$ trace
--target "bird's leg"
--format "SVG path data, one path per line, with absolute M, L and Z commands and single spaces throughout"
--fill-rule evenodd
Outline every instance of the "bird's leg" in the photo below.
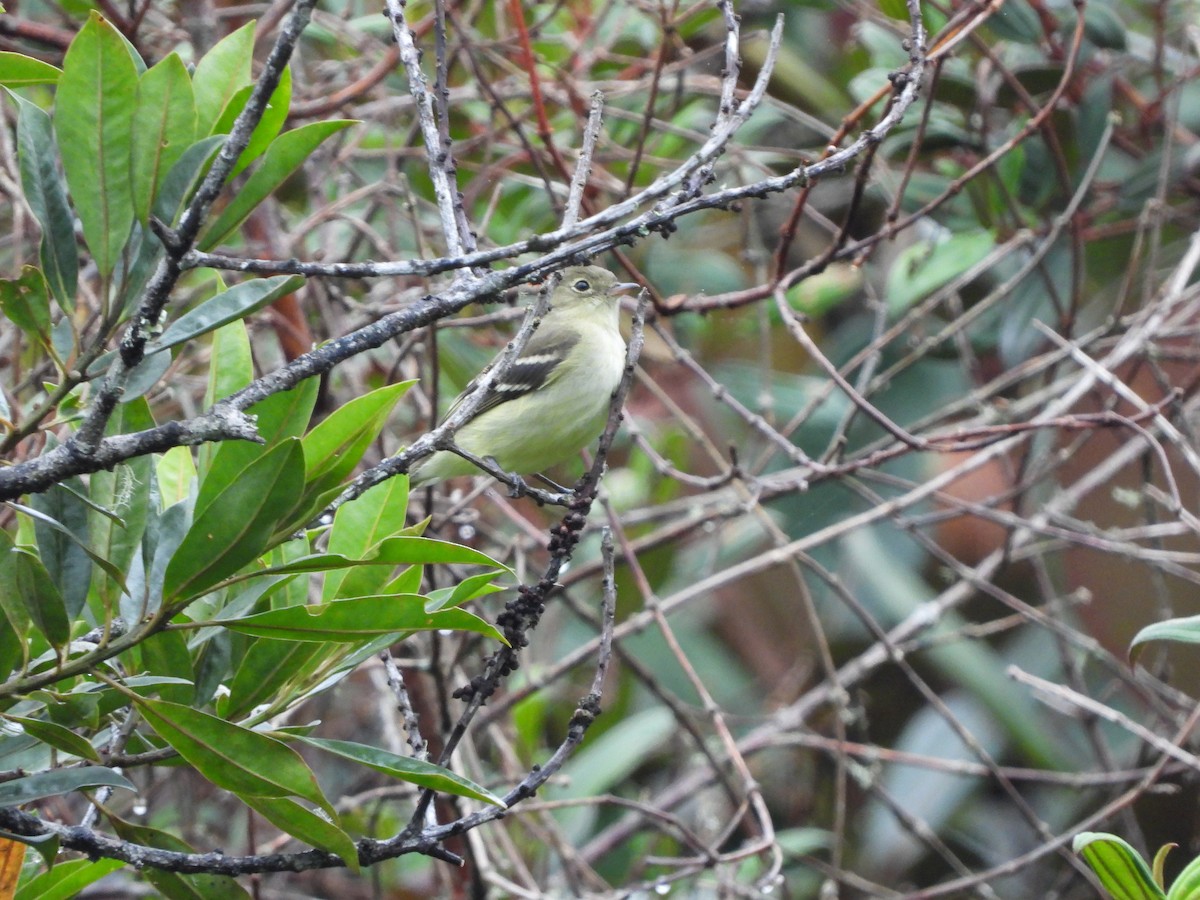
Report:
M 513 498 L 519 498 L 527 495 L 530 491 L 529 487 L 521 476 L 515 473 L 506 472 L 498 463 L 494 457 L 489 455 L 482 458 L 497 471 L 504 474 L 510 481 L 508 497 Z

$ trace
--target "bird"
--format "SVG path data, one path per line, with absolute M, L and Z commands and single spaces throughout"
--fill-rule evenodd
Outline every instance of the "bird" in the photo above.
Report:
M 549 308 L 536 331 L 500 381 L 493 383 L 470 419 L 456 431 L 453 440 L 459 447 L 515 476 L 538 474 L 570 458 L 602 433 L 613 394 L 620 383 L 627 349 L 619 330 L 619 295 L 641 285 L 619 282 L 613 272 L 595 265 L 565 267 L 549 299 Z M 431 486 L 453 477 L 480 473 L 479 467 L 449 450 L 440 450 L 418 463 L 409 473 L 412 487 Z M 447 418 L 475 388 L 481 372 L 452 404 Z

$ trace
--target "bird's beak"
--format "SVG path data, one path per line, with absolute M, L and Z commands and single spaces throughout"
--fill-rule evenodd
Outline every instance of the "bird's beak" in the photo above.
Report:
M 609 294 L 618 294 L 632 291 L 635 292 L 641 290 L 641 285 L 633 282 L 627 282 L 625 283 L 617 283 L 612 286 L 609 291 Z

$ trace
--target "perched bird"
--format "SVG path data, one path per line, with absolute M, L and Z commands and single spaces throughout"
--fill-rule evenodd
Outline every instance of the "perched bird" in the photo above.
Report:
M 500 469 L 518 475 L 538 473 L 568 459 L 602 433 L 612 395 L 620 382 L 627 348 L 619 332 L 619 294 L 639 285 L 619 282 L 612 272 L 597 266 L 575 266 L 562 269 L 560 281 L 550 296 L 550 307 L 533 336 L 502 379 L 492 385 L 474 414 L 456 433 L 453 440 L 461 448 L 481 458 L 493 460 Z M 437 451 L 410 471 L 411 486 L 432 485 L 448 478 L 479 473 L 479 468 L 451 451 Z M 474 388 L 477 378 L 454 402 L 450 414 Z

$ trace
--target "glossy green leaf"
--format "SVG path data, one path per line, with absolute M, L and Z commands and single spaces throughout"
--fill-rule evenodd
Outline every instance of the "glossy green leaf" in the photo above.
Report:
M 1108 50 L 1121 51 L 1125 50 L 1127 45 L 1127 28 L 1116 9 L 1109 5 L 1089 2 L 1084 8 L 1085 37 L 1098 47 Z
M 232 574 L 264 552 L 280 517 L 290 509 L 303 484 L 303 454 L 298 440 L 290 439 L 276 447 L 242 471 L 237 478 L 201 508 L 199 500 L 192 525 L 166 570 L 163 589 L 164 597 L 179 599 L 196 595 Z
M 192 483 L 196 476 L 196 470 L 191 451 L 189 447 L 176 447 L 169 450 L 157 459 L 156 473 L 163 510 L 187 499 Z
M 1183 869 L 1167 891 L 1167 900 L 1200 900 L 1200 857 L 1194 857 Z M 1161 861 L 1159 857 L 1164 855 L 1173 845 L 1166 845 L 1156 856 L 1156 870 L 1161 876 Z
M 408 632 L 441 629 L 474 632 L 502 641 L 502 635 L 487 622 L 463 610 L 453 609 L 435 612 L 426 612 L 423 595 L 361 597 L 308 606 L 291 607 L 274 610 L 223 622 L 231 631 L 281 640 L 308 641 L 360 642 L 380 636 L 399 635 Z
M 63 598 L 68 616 L 74 620 L 83 608 L 90 583 L 94 555 L 89 546 L 89 510 L 76 491 L 87 491 L 79 477 L 74 477 L 64 484 L 57 484 L 49 489 L 30 498 L 32 509 L 25 508 L 34 519 L 34 528 L 40 556 Z M 124 576 L 114 569 L 110 574 L 121 583 Z
M 887 302 L 892 315 L 898 315 L 956 278 L 988 255 L 995 247 L 994 235 L 987 231 L 975 231 L 956 234 L 937 242 L 921 241 L 907 248 L 898 255 L 888 275 L 887 290 Z
M 1082 857 L 1095 873 L 1104 887 L 1115 900 L 1165 900 L 1166 895 L 1154 882 L 1150 869 L 1137 851 L 1121 838 L 1109 834 L 1086 832 L 1076 836 L 1073 842 L 1073 850 Z
M 1131 664 L 1135 664 L 1147 643 L 1160 640 L 1191 644 L 1200 643 L 1200 616 L 1193 616 L 1165 620 L 1151 624 L 1139 630 L 1131 642 L 1129 650 Z
M 64 310 L 73 310 L 78 276 L 78 251 L 74 228 L 74 218 L 56 162 L 59 156 L 50 115 L 39 107 L 15 94 L 11 94 L 18 106 L 17 138 L 22 187 L 26 199 L 42 230 L 39 257 L 49 288 Z
M 1152 864 L 1152 876 L 1154 881 L 1160 888 L 1165 886 L 1165 878 L 1164 873 L 1166 860 L 1171 850 L 1175 849 L 1179 845 L 1172 843 L 1162 845 L 1155 854 Z
M 292 96 L 292 79 L 291 70 L 289 66 L 282 71 L 279 82 L 251 136 L 250 140 L 234 168 L 231 177 L 235 177 L 254 161 L 260 158 L 280 132 L 285 124 Z
M 462 564 L 494 567 L 506 572 L 512 572 L 508 567 L 477 550 L 452 542 L 423 537 L 409 536 L 394 536 L 383 541 L 369 554 L 370 558 L 395 564 Z
M 907 6 L 904 0 L 878 0 L 880 9 L 884 14 L 890 18 L 901 21 L 908 21 L 909 17 Z
M 253 377 L 253 359 L 248 336 L 244 323 L 237 321 L 218 329 L 213 335 L 208 384 L 204 402 L 206 406 L 211 406 L 219 400 L 227 397 L 249 384 Z
M 392 478 L 370 488 L 356 499 L 339 507 L 336 511 L 327 546 L 329 551 L 350 558 L 362 557 L 374 545 L 404 529 L 408 504 L 408 482 L 406 478 Z M 339 589 L 346 577 L 345 571 L 331 572 L 324 580 L 322 599 L 326 601 L 341 597 L 377 593 L 386 582 L 389 573 L 376 569 L 362 572 L 366 581 L 360 582 L 352 592 L 342 594 Z
M 321 791 L 313 773 L 296 752 L 279 740 L 182 704 L 138 698 L 135 702 L 148 724 L 202 775 L 214 784 L 241 797 L 299 797 L 316 805 L 333 815 L 333 809 Z
M 247 410 L 255 418 L 259 434 L 265 443 L 237 442 L 223 442 L 211 455 L 211 460 L 204 469 L 197 506 L 198 513 L 207 507 L 211 499 L 229 487 L 245 469 L 268 453 L 275 446 L 285 439 L 298 439 L 308 425 L 319 387 L 319 379 L 307 379 L 289 391 L 274 394 Z M 300 494 L 298 490 L 292 499 L 292 506 Z
M 87 595 L 86 586 L 80 587 L 82 579 L 90 579 L 93 565 L 99 567 L 118 588 L 125 588 L 124 571 L 91 548 L 87 540 L 89 507 L 81 502 L 76 509 L 66 509 L 53 503 L 55 497 L 43 500 L 44 509 L 65 516 L 71 523 L 70 527 L 47 512 L 12 502 L 12 507 L 31 517 L 39 535 L 38 543 L 42 558 L 64 598 L 69 614 L 73 617 L 78 616 Z M 64 484 L 54 486 L 73 496 L 74 492 L 65 490 Z M 44 499 L 41 495 L 35 495 L 34 500 Z
M 229 135 L 237 118 L 244 110 L 246 104 L 254 88 L 254 83 L 246 83 L 239 88 L 227 101 L 218 119 L 212 126 L 211 130 L 213 135 Z
M 307 554 L 282 562 L 270 564 L 253 573 L 254 577 L 266 577 L 321 572 L 331 572 L 331 577 L 342 570 L 375 567 L 383 567 L 384 571 L 373 581 L 381 585 L 387 582 L 391 570 L 398 565 L 413 564 L 408 560 L 419 554 L 422 546 L 427 547 L 429 553 L 444 560 L 446 552 L 462 546 L 425 538 L 413 537 L 405 540 L 415 542 L 426 541 L 425 545 L 418 543 L 400 543 L 400 538 L 395 539 L 397 543 L 383 542 L 360 557 L 349 557 L 342 554 L 328 553 Z M 492 592 L 480 589 L 484 583 L 510 570 L 490 560 L 489 565 L 498 566 L 502 571 L 464 579 L 467 586 L 463 591 L 471 596 L 459 598 L 455 605 L 473 597 Z M 478 551 L 467 549 L 471 564 L 480 564 Z M 448 599 L 451 595 L 451 588 L 442 593 Z
M 62 71 L 50 64 L 16 52 L 0 51 L 0 85 L 12 88 L 43 84 L 56 84 Z
M 14 806 L 83 789 L 98 787 L 117 787 L 136 792 L 136 788 L 123 776 L 114 770 L 98 766 L 52 770 L 0 783 L 0 806 Z
M 288 798 L 273 799 L 261 798 L 243 798 L 248 805 L 278 828 L 309 845 L 339 856 L 353 873 L 360 871 L 357 849 L 351 837 L 332 821 Z
M 66 178 L 85 238 L 102 277 L 111 274 L 118 261 L 135 219 L 130 171 L 133 114 L 137 97 L 137 70 L 120 34 L 104 19 L 94 11 L 67 51 L 57 93 L 54 123 Z
M 137 104 L 134 115 L 132 157 L 131 165 L 135 210 L 140 221 L 146 224 L 161 185 L 169 172 L 195 140 L 196 121 L 195 102 L 191 79 L 180 57 L 173 51 L 142 75 L 138 83 Z
M 285 133 L 274 140 L 264 155 L 261 162 L 220 215 L 205 231 L 198 243 L 201 250 L 209 250 L 223 241 L 238 228 L 254 209 L 294 173 L 320 144 L 329 137 L 355 123 L 351 120 L 331 120 L 310 123 Z
M 357 397 L 339 407 L 303 437 L 306 463 L 306 481 L 311 482 L 321 479 L 337 483 L 342 480 L 354 469 L 369 443 L 375 439 L 397 402 L 417 381 L 412 380 L 391 384 Z
M 304 285 L 305 279 L 300 276 L 276 276 L 244 282 L 218 294 L 176 319 L 147 348 L 147 354 L 158 353 L 245 317 Z
M 10 550 L 11 582 L 24 606 L 31 622 L 53 647 L 60 648 L 66 645 L 70 637 L 71 620 L 67 613 L 62 597 L 39 558 L 22 546 Z
M 163 685 L 157 694 L 162 698 L 177 703 L 191 705 L 193 701 L 195 673 L 185 637 L 181 631 L 161 631 L 143 641 L 125 655 L 137 661 L 133 670 L 152 676 L 168 678 L 177 683 Z
M 177 224 L 180 215 L 210 166 L 224 140 L 223 136 L 211 136 L 198 141 L 186 149 L 167 173 L 160 186 L 153 208 L 154 214 L 169 224 Z
M 501 807 L 505 805 L 501 799 L 481 786 L 443 767 L 410 757 L 400 756 L 375 747 L 346 741 L 300 737 L 301 742 L 349 760 L 365 765 L 388 776 L 432 790 L 483 801 Z
M 102 622 L 118 600 L 124 577 L 141 545 L 151 502 L 152 458 L 145 455 L 117 465 L 111 470 L 94 473 L 89 477 L 88 486 L 91 500 L 108 510 L 108 515 L 92 510 L 89 517 L 89 539 L 94 552 L 117 570 L 123 577 L 118 580 L 93 575 L 92 589 L 100 603 L 98 617 Z M 107 430 L 111 434 L 143 430 L 155 424 L 146 401 L 138 399 L 118 405 Z M 106 571 L 98 566 L 97 573 Z
M 381 541 L 359 558 L 365 562 L 386 563 L 395 566 L 420 566 L 438 564 L 455 564 L 480 565 L 506 572 L 512 571 L 496 561 L 479 552 L 461 545 L 413 535 L 395 535 Z M 363 566 L 349 569 L 339 578 L 336 573 L 328 578 L 334 581 L 333 587 L 328 589 L 323 599 L 337 599 L 389 592 L 380 590 L 389 573 L 376 567 Z M 330 597 L 328 591 L 336 592 L 336 597 Z
M 52 870 L 40 874 L 21 885 L 13 896 L 13 900 L 69 900 L 79 896 L 84 889 L 124 866 L 124 861 L 113 859 L 99 859 L 95 861 L 84 859 L 77 859 L 56 864 Z
M 40 741 L 60 751 L 85 760 L 100 763 L 100 757 L 88 741 L 68 728 L 53 722 L 21 716 L 2 714 L 5 720 L 19 724 L 25 732 Z
M 138 874 L 156 888 L 161 895 L 169 900 L 247 900 L 250 896 L 233 877 L 203 874 L 180 874 L 146 867 Z M 194 853 L 195 849 L 184 841 L 171 834 L 149 826 L 130 822 L 122 819 L 109 810 L 105 817 L 107 822 L 121 839 L 131 843 L 183 853 Z
M 256 640 L 248 647 L 229 685 L 229 700 L 224 712 L 230 717 L 248 714 L 257 707 L 290 696 L 288 686 L 300 681 L 317 667 L 324 658 L 345 652 L 342 646 L 325 643 L 267 640 Z
M 251 79 L 251 65 L 253 56 L 255 23 L 252 21 L 223 38 L 208 51 L 197 65 L 192 79 L 193 83 L 197 118 L 197 135 L 208 136 L 229 102 Z
M 27 666 L 30 654 L 27 638 L 30 628 L 30 617 L 20 597 L 16 576 L 17 557 L 12 552 L 14 545 L 12 537 L 6 532 L 0 529 L 0 682 L 9 677 L 9 673 L 22 670 Z
M 51 346 L 49 292 L 43 273 L 34 266 L 23 266 L 21 278 L 15 279 L 0 279 L 0 313 L 44 348 Z
M 281 524 L 281 531 L 289 533 L 308 524 L 343 489 L 344 483 L 370 445 L 377 439 L 397 401 L 415 381 L 389 385 L 357 398 L 342 406 L 321 422 L 303 439 L 306 463 L 306 488 L 285 523 Z
M 493 584 L 494 580 L 503 573 L 497 572 L 487 572 L 464 578 L 451 588 L 440 589 L 431 593 L 426 608 L 431 611 L 457 607 L 474 599 L 504 590 L 504 587 Z
M 120 616 L 131 623 L 159 610 L 163 600 L 162 588 L 166 570 L 192 523 L 193 503 L 189 495 L 185 494 L 184 499 L 160 511 L 155 504 L 149 504 L 141 549 L 136 565 L 132 566 L 127 577 L 128 591 L 123 593 L 119 600 Z M 173 461 L 180 459 L 180 455 L 167 454 Z
M 819 317 L 839 307 L 852 302 L 860 295 L 864 279 L 861 267 L 836 262 L 831 264 L 823 271 L 803 279 L 787 291 L 786 296 L 790 306 L 808 316 Z
M 998 37 L 1020 43 L 1037 45 L 1045 36 L 1036 12 L 1026 4 L 1005 4 L 989 17 L 987 25 Z

